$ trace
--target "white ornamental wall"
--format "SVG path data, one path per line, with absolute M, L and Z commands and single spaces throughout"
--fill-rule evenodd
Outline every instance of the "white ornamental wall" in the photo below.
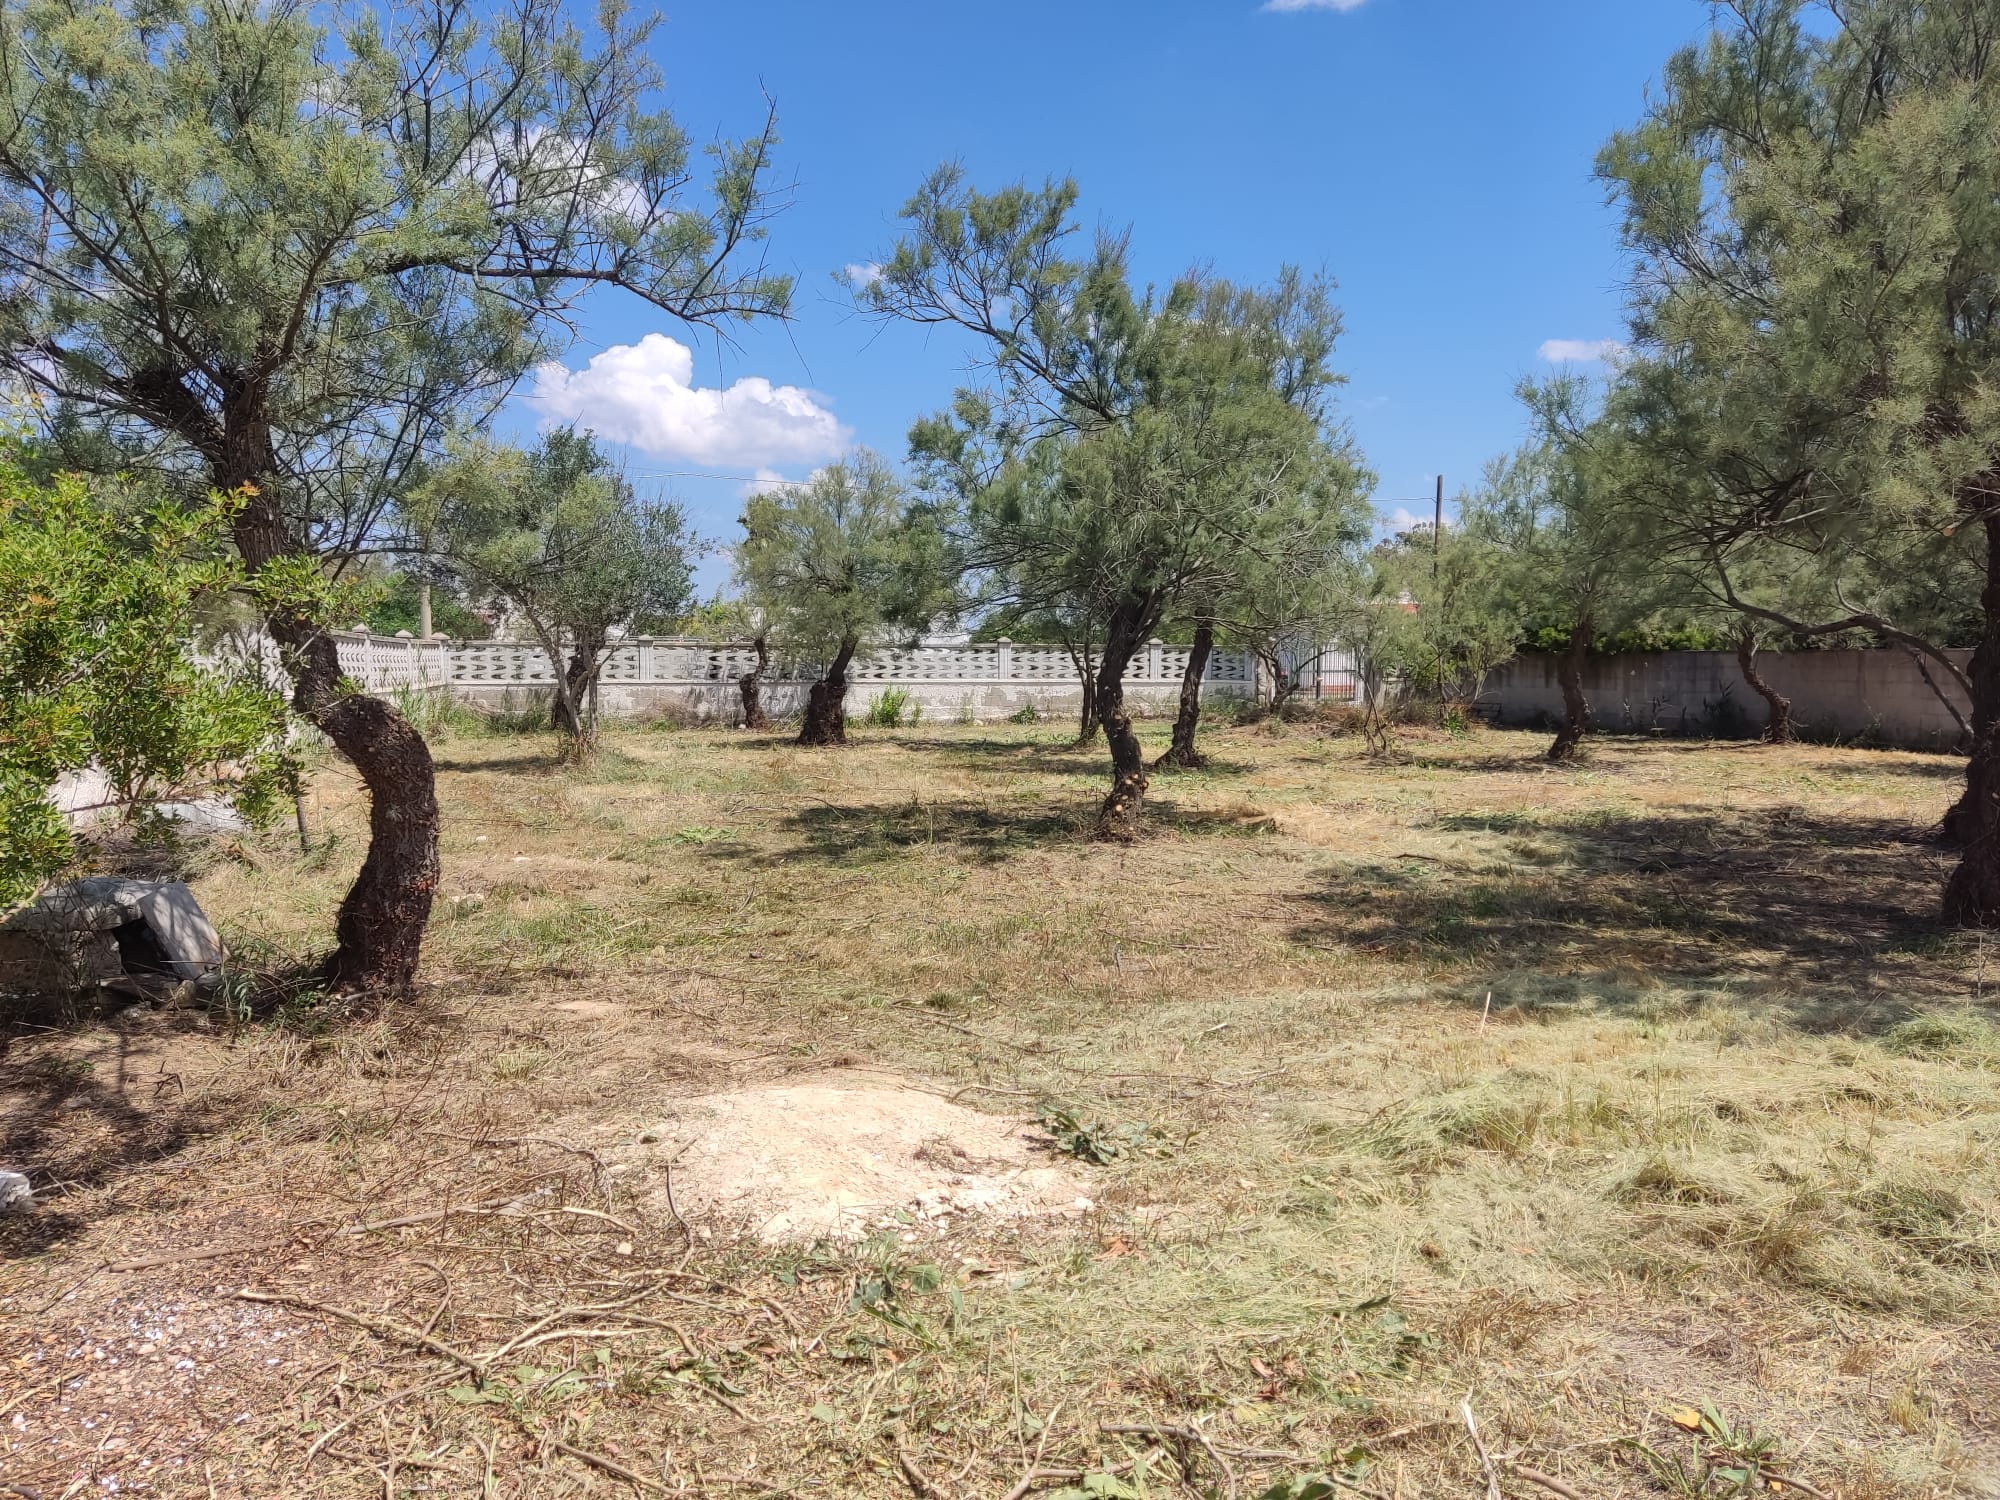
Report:
M 1004 642 L 879 649 L 857 659 L 849 671 L 848 710 L 858 713 L 890 687 L 907 694 L 925 720 L 993 721 L 1012 717 L 1029 708 L 1050 717 L 1075 715 L 1081 708 L 1082 686 L 1075 661 L 1062 648 Z M 618 643 L 607 660 L 599 691 L 600 712 L 607 717 L 664 715 L 730 722 L 741 713 L 736 682 L 756 666 L 755 651 L 740 645 L 716 645 L 684 638 L 639 638 Z M 521 710 L 544 700 L 555 679 L 548 654 L 535 642 L 487 641 L 452 645 L 449 668 L 453 694 L 483 708 Z M 1128 700 L 1141 712 L 1167 711 L 1177 698 L 1189 651 L 1155 640 L 1138 653 L 1126 678 Z M 1257 685 L 1254 660 L 1247 652 L 1213 652 L 1204 681 L 1205 698 L 1248 698 Z M 773 662 L 764 689 L 766 709 L 776 715 L 796 710 L 814 676 L 794 663 Z

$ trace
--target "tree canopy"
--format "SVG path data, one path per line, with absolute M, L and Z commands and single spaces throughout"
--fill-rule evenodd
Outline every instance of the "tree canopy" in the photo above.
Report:
M 1605 147 L 1599 169 L 1625 211 L 1625 236 L 1636 265 L 1632 325 L 1638 357 L 1623 374 L 1606 411 L 1643 456 L 1632 480 L 1679 547 L 1700 557 L 1731 606 L 1804 636 L 1864 629 L 1918 652 L 1969 695 L 1975 741 L 1960 825 L 1968 846 L 1946 904 L 1963 921 L 2000 921 L 2000 609 L 1987 605 L 1971 670 L 1963 673 L 1925 623 L 1964 615 L 1906 582 L 1923 571 L 1968 583 L 2000 577 L 2000 408 L 1990 388 L 2000 329 L 2000 79 L 1987 64 L 2000 33 L 2000 14 L 1986 4 L 1922 5 L 1903 0 L 1734 0 L 1705 44 L 1675 55 L 1648 115 Z M 1803 609 L 1737 586 L 1744 557 L 1814 578 Z
M 696 545 L 680 506 L 641 499 L 586 433 L 559 427 L 527 451 L 477 438 L 462 441 L 402 506 L 406 522 L 426 538 L 426 548 L 444 567 L 478 590 L 505 600 L 547 651 L 555 679 L 553 719 L 575 753 L 586 753 L 596 737 L 595 688 L 617 631 L 648 633 L 678 621 L 691 601 L 692 560 Z
M 1317 531 L 1349 527 L 1367 485 L 1351 444 L 1328 417 L 1338 379 L 1329 362 L 1341 325 L 1330 282 L 1287 268 L 1269 288 L 1245 288 L 1193 274 L 1160 291 L 1133 287 L 1123 238 L 1104 234 L 1077 256 L 1074 184 L 1015 185 L 984 194 L 952 166 L 935 173 L 903 208 L 904 234 L 863 299 L 878 314 L 972 333 L 989 383 L 961 391 L 951 409 L 914 427 L 910 447 L 929 486 L 962 506 L 968 563 L 989 585 L 992 597 L 1036 618 L 1074 621 L 1102 641 L 1093 686 L 1114 772 L 1099 824 L 1105 832 L 1129 836 L 1139 820 L 1148 777 L 1122 693 L 1128 663 L 1172 609 L 1199 616 L 1254 562 L 1308 547 Z
M 838 744 L 845 738 L 846 669 L 862 645 L 882 642 L 897 630 L 915 632 L 948 603 L 943 538 L 930 513 L 913 498 L 887 461 L 864 449 L 819 471 L 808 483 L 753 495 L 746 504 L 736 556 L 737 581 L 785 654 L 819 671 L 801 731 L 801 744 Z

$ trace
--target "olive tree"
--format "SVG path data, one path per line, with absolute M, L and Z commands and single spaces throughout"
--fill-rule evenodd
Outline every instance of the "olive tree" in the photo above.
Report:
M 431 553 L 456 577 L 513 607 L 549 656 L 554 681 L 552 719 L 570 757 L 587 759 L 597 740 L 597 684 L 618 631 L 648 631 L 682 616 L 690 600 L 694 541 L 681 508 L 669 502 L 642 500 L 602 454 L 589 434 L 558 427 L 528 451 L 476 439 L 461 443 L 401 507 L 405 517 L 428 537 Z
M 745 533 L 736 550 L 737 577 L 745 598 L 767 624 L 788 657 L 817 666 L 820 674 L 810 690 L 797 743 L 817 747 L 845 745 L 847 671 L 859 649 L 922 627 L 944 600 L 945 574 L 940 534 L 886 461 L 864 449 L 819 471 L 808 483 L 751 496 L 741 520 Z

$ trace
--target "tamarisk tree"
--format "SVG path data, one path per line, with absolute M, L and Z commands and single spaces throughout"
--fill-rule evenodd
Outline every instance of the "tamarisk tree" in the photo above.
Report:
M 1240 547 L 1281 548 L 1285 526 L 1262 527 L 1259 518 L 1288 511 L 1322 471 L 1315 403 L 1334 380 L 1327 363 L 1339 325 L 1323 286 L 1289 272 L 1276 291 L 1257 295 L 1189 276 L 1159 295 L 1134 291 L 1122 239 L 1102 235 L 1087 255 L 1072 259 L 1074 183 L 980 193 L 951 166 L 934 174 L 903 209 L 906 232 L 862 300 L 881 316 L 959 328 L 975 336 L 990 386 L 961 392 L 950 410 L 915 426 L 910 447 L 930 482 L 962 504 L 967 561 L 1015 604 L 1043 610 L 1074 609 L 1103 622 L 1093 693 L 1113 765 L 1098 830 L 1127 838 L 1140 827 L 1149 771 L 1123 696 L 1130 663 L 1171 610 L 1220 593 Z
M 246 496 L 232 523 L 235 546 L 252 576 L 277 566 L 339 572 L 374 538 L 385 507 L 454 423 L 476 416 L 566 342 L 574 300 L 590 287 L 618 287 L 674 317 L 702 324 L 783 312 L 789 283 L 744 260 L 774 204 L 766 188 L 773 129 L 716 150 L 705 186 L 682 131 L 648 103 L 658 80 L 649 51 L 652 25 L 609 3 L 589 35 L 566 20 L 559 0 L 516 0 L 492 10 L 453 0 L 321 10 L 297 0 L 197 5 L 190 0 L 0 0 L 0 365 L 48 397 L 64 423 L 109 432 L 115 450 L 189 487 Z M 312 612 L 279 603 L 267 617 L 294 684 L 293 703 L 357 769 L 371 803 L 369 851 L 339 913 L 327 977 L 340 988 L 398 992 L 412 980 L 438 877 L 438 812 L 431 759 L 420 734 L 388 704 L 343 682 L 333 642 Z
M 1864 631 L 1913 651 L 1969 699 L 1972 737 L 1965 794 L 1951 822 L 1964 848 L 1944 898 L 1947 916 L 1967 925 L 2000 923 L 2000 409 L 1991 392 L 2000 350 L 2000 152 L 2000 12 L 1991 3 L 1933 4 L 1910 0 L 1733 0 L 1706 44 L 1678 53 L 1646 118 L 1605 147 L 1599 169 L 1625 209 L 1625 237 L 1637 261 L 1632 327 L 1638 356 L 1610 404 L 1646 456 L 1641 472 L 1653 506 L 1709 568 L 1725 598 L 1747 616 L 1805 637 Z M 1935 633 L 1908 616 L 1908 578 L 1925 566 L 1976 590 L 1977 648 L 1962 672 Z M 1748 552 L 1764 562 L 1789 551 L 1819 572 L 1829 610 L 1797 613 L 1736 584 L 1737 563 Z

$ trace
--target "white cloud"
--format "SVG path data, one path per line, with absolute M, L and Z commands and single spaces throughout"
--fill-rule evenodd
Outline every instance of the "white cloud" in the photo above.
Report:
M 857 290 L 864 290 L 882 279 L 883 269 L 879 262 L 850 263 L 845 266 L 842 273 L 846 280 Z
M 1275 12 L 1296 12 L 1308 10 L 1329 10 L 1344 12 L 1359 8 L 1365 0 L 1266 0 L 1261 10 Z
M 1616 363 L 1629 353 L 1629 346 L 1616 339 L 1582 340 L 1567 339 L 1550 339 L 1541 345 L 1538 352 L 1541 359 L 1550 363 Z
M 652 453 L 707 465 L 752 466 L 761 474 L 774 463 L 815 461 L 833 456 L 846 446 L 852 434 L 812 391 L 751 376 L 722 389 L 693 385 L 693 351 L 687 346 L 658 333 L 646 335 L 637 345 L 615 345 L 594 356 L 585 369 L 573 371 L 554 361 L 538 366 L 528 401 L 549 422 L 573 422 L 609 439 Z

